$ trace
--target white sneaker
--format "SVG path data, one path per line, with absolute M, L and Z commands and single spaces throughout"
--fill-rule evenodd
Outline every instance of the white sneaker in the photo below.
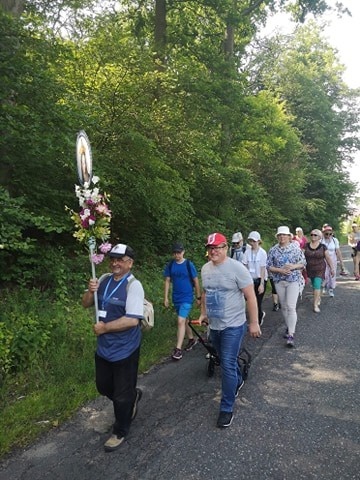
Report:
M 113 451 L 120 447 L 120 446 L 123 442 L 126 439 L 123 437 L 121 437 L 114 434 L 113 433 L 105 443 L 104 446 L 105 451 L 109 452 L 112 451 Z
M 334 297 L 334 293 L 333 289 L 329 289 L 329 293 L 328 291 L 330 297 Z
M 326 288 L 323 287 L 322 290 L 322 294 L 326 294 Z

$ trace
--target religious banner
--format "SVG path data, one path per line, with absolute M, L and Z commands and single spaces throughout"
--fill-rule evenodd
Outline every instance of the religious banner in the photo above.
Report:
M 75 226 L 75 231 L 73 235 L 77 240 L 85 246 L 88 251 L 91 264 L 92 278 L 96 279 L 95 265 L 102 262 L 106 253 L 112 248 L 111 244 L 107 241 L 110 236 L 111 211 L 108 205 L 109 198 L 106 193 L 100 193 L 99 183 L 100 179 L 92 174 L 92 154 L 89 140 L 85 132 L 81 131 L 77 136 L 76 147 L 76 157 L 78 176 L 80 186 L 75 184 L 75 194 L 78 200 L 80 209 L 78 213 L 72 209 L 65 207 L 70 214 Z M 98 316 L 97 293 L 96 291 L 94 296 L 95 312 L 95 319 L 98 323 Z

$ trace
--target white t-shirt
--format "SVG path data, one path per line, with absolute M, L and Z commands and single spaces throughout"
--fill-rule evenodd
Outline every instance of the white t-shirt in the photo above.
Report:
M 268 275 L 266 267 L 267 258 L 267 254 L 265 250 L 260 246 L 256 251 L 251 248 L 246 251 L 242 260 L 243 264 L 247 267 L 253 279 L 257 279 L 261 277 L 261 267 L 265 267 L 265 273 L 264 280 L 268 280 Z
M 330 240 L 326 240 L 324 237 L 321 241 L 322 244 L 326 245 L 330 255 L 333 256 L 336 252 L 337 249 L 339 249 L 339 243 L 338 239 L 332 236 L 328 239 Z

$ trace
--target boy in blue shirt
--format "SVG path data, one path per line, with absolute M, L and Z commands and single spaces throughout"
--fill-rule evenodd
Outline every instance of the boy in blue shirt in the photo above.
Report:
M 188 319 L 193 303 L 193 291 L 195 287 L 197 305 L 201 304 L 201 294 L 197 271 L 193 263 L 184 258 L 185 250 L 183 244 L 176 242 L 173 246 L 173 253 L 174 259 L 167 264 L 163 274 L 165 279 L 164 286 L 164 303 L 165 307 L 169 307 L 169 299 L 170 283 L 172 283 L 172 299 L 178 318 L 177 343 L 172 355 L 173 360 L 179 360 L 183 357 L 182 346 L 186 333 L 189 340 L 185 348 L 186 351 L 190 351 L 194 347 L 197 342 L 188 324 Z

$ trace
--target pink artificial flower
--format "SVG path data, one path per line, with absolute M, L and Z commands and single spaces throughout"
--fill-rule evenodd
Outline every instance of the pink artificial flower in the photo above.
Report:
M 104 242 L 106 243 L 102 243 L 99 247 L 99 250 L 104 254 L 108 253 L 111 249 L 112 248 L 112 244 L 108 242 Z
M 110 212 L 107 205 L 105 204 L 98 204 L 95 209 L 97 213 L 104 215 L 109 215 L 110 213 Z
M 91 260 L 94 264 L 98 264 L 102 263 L 102 262 L 104 259 L 104 255 L 102 254 L 92 254 L 91 256 Z

